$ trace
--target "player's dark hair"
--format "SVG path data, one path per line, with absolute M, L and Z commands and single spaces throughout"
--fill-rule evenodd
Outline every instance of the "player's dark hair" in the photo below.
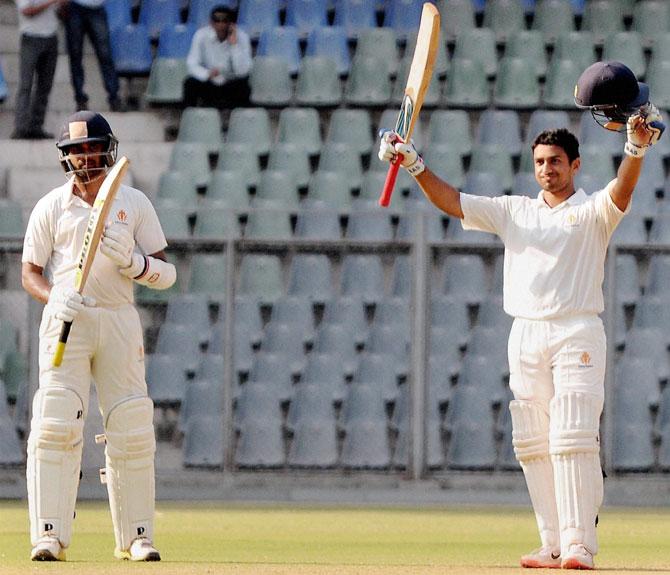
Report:
M 579 143 L 577 139 L 571 132 L 564 128 L 547 130 L 540 133 L 535 139 L 531 147 L 532 152 L 539 145 L 551 145 L 561 147 L 565 152 L 570 162 L 580 157 L 579 148 Z
M 215 5 L 212 9 L 210 13 L 210 19 L 214 21 L 220 19 L 229 22 L 234 23 L 236 20 L 236 11 L 227 6 L 222 4 L 220 5 Z

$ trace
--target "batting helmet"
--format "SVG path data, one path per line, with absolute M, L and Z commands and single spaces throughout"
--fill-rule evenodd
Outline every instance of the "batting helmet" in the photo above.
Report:
M 61 130 L 56 145 L 59 152 L 59 158 L 61 165 L 68 176 L 74 175 L 84 182 L 88 182 L 97 177 L 116 162 L 118 141 L 114 135 L 108 122 L 101 114 L 87 110 L 78 112 L 68 117 Z M 74 149 L 84 144 L 93 144 L 96 143 L 103 144 L 100 152 L 83 151 Z M 102 161 L 91 163 L 87 159 L 95 156 L 100 157 Z
M 612 130 L 618 130 L 624 128 L 629 117 L 649 102 L 649 88 L 646 84 L 639 82 L 632 71 L 621 62 L 613 61 L 599 61 L 586 68 L 579 78 L 575 87 L 574 97 L 577 107 L 583 109 L 590 109 L 597 123 L 606 128 Z

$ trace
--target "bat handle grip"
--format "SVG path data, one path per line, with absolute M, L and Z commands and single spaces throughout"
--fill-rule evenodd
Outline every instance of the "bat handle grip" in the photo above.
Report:
M 65 349 L 66 342 L 67 342 L 72 324 L 72 322 L 63 322 L 61 330 L 54 355 L 53 357 L 52 364 L 54 367 L 58 367 L 61 365 Z
M 388 207 L 395 184 L 402 159 L 402 157 L 399 153 L 398 156 L 392 161 L 387 174 L 382 193 L 379 199 L 379 205 L 383 207 Z

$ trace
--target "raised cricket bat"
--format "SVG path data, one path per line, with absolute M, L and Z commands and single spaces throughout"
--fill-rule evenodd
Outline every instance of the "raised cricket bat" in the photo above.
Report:
M 123 155 L 114 165 L 105 178 L 99 190 L 91 210 L 77 265 L 75 280 L 75 289 L 81 294 L 83 290 L 93 262 L 96 255 L 101 236 L 110 210 L 122 180 L 129 166 L 129 160 Z M 56 367 L 61 365 L 72 322 L 63 322 L 57 346 L 53 358 L 52 365 Z
M 395 131 L 403 142 L 409 141 L 420 112 L 426 92 L 430 84 L 438 49 L 440 26 L 440 15 L 434 4 L 426 2 L 423 6 L 421 19 L 414 53 L 400 111 L 395 128 Z M 390 201 L 402 158 L 400 154 L 390 165 L 382 193 L 379 200 L 380 206 L 387 207 Z

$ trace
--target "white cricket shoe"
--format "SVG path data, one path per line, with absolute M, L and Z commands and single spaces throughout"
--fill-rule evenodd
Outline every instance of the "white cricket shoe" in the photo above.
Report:
M 115 558 L 135 561 L 160 561 L 160 554 L 149 539 L 145 537 L 141 537 L 133 540 L 128 550 L 115 550 Z
M 31 561 L 65 561 L 65 552 L 58 539 L 53 536 L 46 536 L 41 538 L 33 548 L 31 554 Z
M 567 552 L 561 562 L 561 568 L 566 569 L 594 570 L 594 565 L 593 554 L 586 549 L 583 544 L 572 544 L 569 547 Z
M 557 569 L 561 567 L 560 550 L 547 547 L 542 547 L 522 556 L 520 562 L 521 566 L 525 568 L 536 568 Z

